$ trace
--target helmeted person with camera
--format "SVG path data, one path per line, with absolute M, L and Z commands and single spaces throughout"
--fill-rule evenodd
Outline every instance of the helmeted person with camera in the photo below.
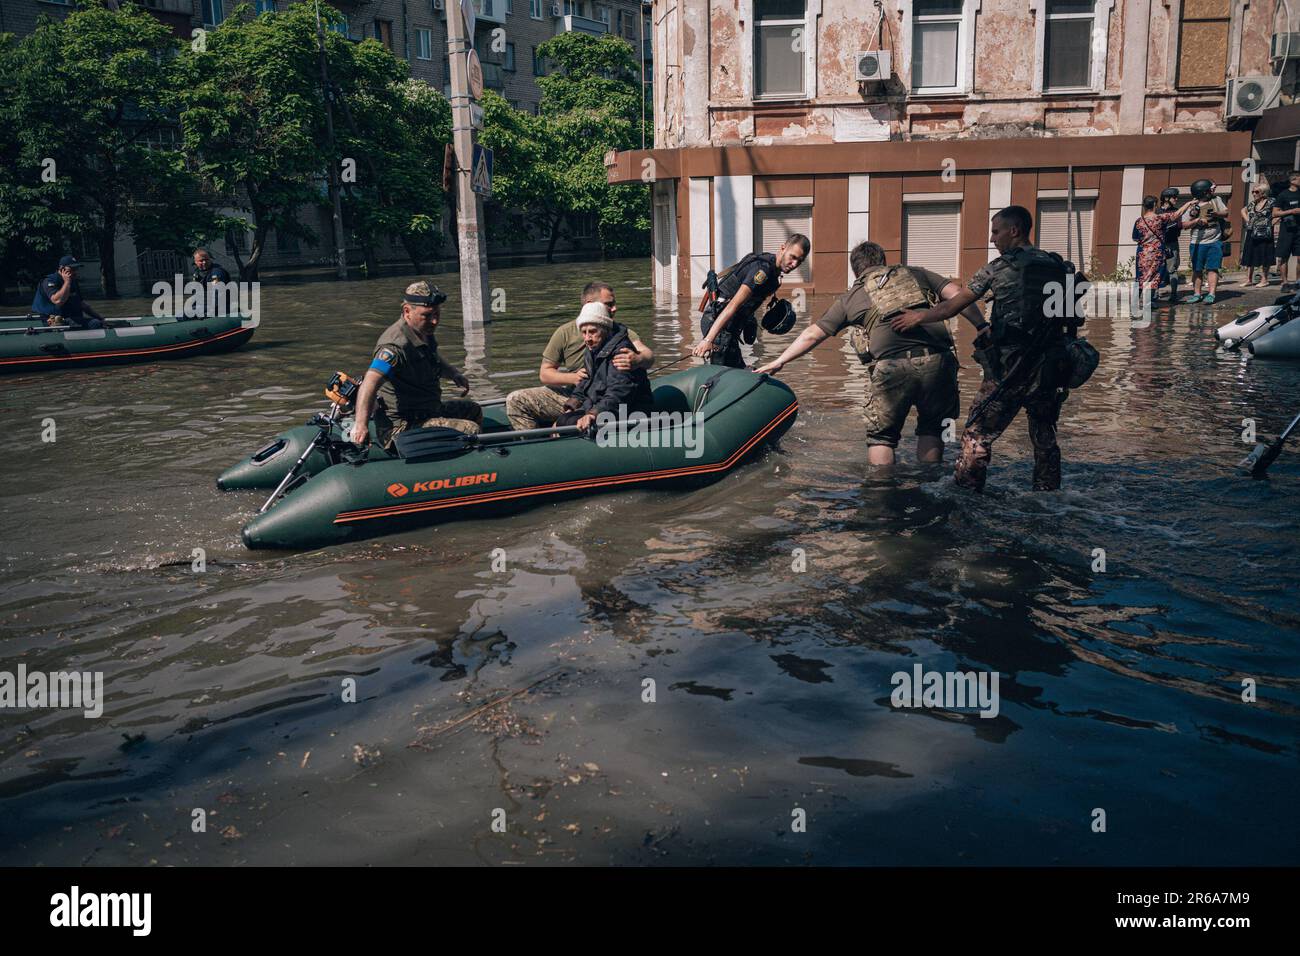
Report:
M 1189 257 L 1193 283 L 1193 294 L 1187 299 L 1188 303 L 1204 302 L 1214 304 L 1223 256 L 1223 242 L 1231 236 L 1227 205 L 1215 194 L 1215 185 L 1211 180 L 1202 179 L 1194 182 L 1190 188 L 1194 202 L 1182 224 L 1190 231 Z M 1203 296 L 1201 290 L 1204 281 L 1206 292 Z

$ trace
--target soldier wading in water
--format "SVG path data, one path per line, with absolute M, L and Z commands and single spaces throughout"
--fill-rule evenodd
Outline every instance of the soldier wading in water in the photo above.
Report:
M 1033 218 L 1026 208 L 1011 205 L 998 212 L 991 221 L 991 241 L 1001 255 L 975 274 L 965 290 L 927 310 L 902 312 L 890 322 L 896 331 L 905 331 L 923 323 L 947 319 L 992 293 L 993 305 L 989 331 L 977 337 L 975 357 L 984 370 L 984 378 L 966 426 L 954 478 L 958 485 L 980 492 L 985 484 L 992 445 L 1023 407 L 1034 452 L 1033 489 L 1058 490 L 1061 482 L 1060 451 L 1057 442 L 1057 422 L 1068 391 L 1066 385 L 1080 385 L 1096 366 L 1096 351 L 1073 335 L 1081 321 L 1072 295 L 1060 316 L 1048 317 L 1046 305 L 1051 298 L 1061 305 L 1064 289 L 1078 294 L 1079 283 L 1066 280 L 1073 267 L 1058 256 L 1036 248 L 1029 241 Z

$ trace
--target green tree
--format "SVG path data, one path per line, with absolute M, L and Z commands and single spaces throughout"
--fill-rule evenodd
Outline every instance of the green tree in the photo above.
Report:
M 104 293 L 117 295 L 114 241 L 119 232 L 150 228 L 159 221 L 192 221 L 202 213 L 180 152 L 165 146 L 165 136 L 176 126 L 172 109 L 174 36 L 160 21 L 130 3 L 111 11 L 99 0 L 87 0 L 62 20 L 40 19 L 36 30 L 11 49 L 4 68 L 4 94 L 0 115 L 15 141 L 5 148 L 5 158 L 16 161 L 0 188 L 0 223 L 19 230 L 28 251 L 47 251 L 55 235 L 86 235 L 97 247 Z
M 444 196 L 441 189 L 443 145 L 451 139 L 450 107 L 443 95 L 424 83 L 407 79 L 407 64 L 393 56 L 382 44 L 372 40 L 353 47 L 351 61 L 330 72 L 341 119 L 337 147 L 341 158 L 355 162 L 355 175 L 343 182 L 345 220 L 363 249 L 369 270 L 377 267 L 376 245 L 383 236 L 400 240 L 417 272 L 421 270 L 424 257 L 434 252 L 440 242 L 439 218 Z
M 253 16 L 245 4 L 180 59 L 183 85 L 178 94 L 186 149 L 210 194 L 242 214 L 220 218 L 222 228 L 252 228 L 253 243 L 246 260 L 233 250 L 241 279 L 256 280 L 269 231 L 315 243 L 314 231 L 300 223 L 295 212 L 302 206 L 322 204 L 325 168 L 332 158 L 326 145 L 324 107 L 320 81 L 315 15 L 311 4 L 294 5 L 284 12 Z M 344 61 L 350 43 L 335 31 L 326 31 L 325 43 L 330 61 Z M 340 13 L 322 3 L 321 17 L 331 23 L 342 20 Z
M 485 95 L 483 143 L 494 150 L 493 199 L 504 206 L 525 209 L 529 226 L 548 238 L 547 262 L 552 262 L 558 240 L 571 237 L 575 216 L 596 213 L 603 246 L 613 254 L 636 254 L 648 251 L 649 197 L 643 184 L 609 185 L 604 162 L 606 152 L 640 147 L 642 131 L 638 66 L 633 49 L 617 36 L 594 37 L 579 33 L 566 33 L 540 44 L 537 52 L 554 66 L 554 71 L 538 80 L 542 98 L 538 117 L 512 110 L 492 94 Z

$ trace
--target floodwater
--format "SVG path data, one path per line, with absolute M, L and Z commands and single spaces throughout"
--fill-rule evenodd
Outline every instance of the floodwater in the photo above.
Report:
M 405 278 L 264 288 L 262 326 L 249 347 L 224 357 L 4 378 L 3 535 L 0 623 L 3 669 L 102 671 L 106 702 L 98 720 L 70 710 L 0 710 L 0 864 L 1039 864 L 1275 864 L 1296 862 L 1300 447 L 1286 451 L 1264 483 L 1237 476 L 1244 419 L 1273 434 L 1300 408 L 1300 365 L 1253 363 L 1214 351 L 1210 334 L 1234 303 L 1162 311 L 1148 330 L 1097 319 L 1090 331 L 1104 364 L 1063 413 L 1064 491 L 1031 494 L 1029 448 L 1022 418 L 998 444 L 986 496 L 958 492 L 947 467 L 918 467 L 909 434 L 895 469 L 869 469 L 862 438 L 860 365 L 834 341 L 785 370 L 802 408 L 782 447 L 698 492 L 624 491 L 308 553 L 248 553 L 238 536 L 261 496 L 216 491 L 219 471 L 325 405 L 320 391 L 333 370 L 363 371 L 376 336 L 395 316 Z M 534 383 L 541 348 L 554 326 L 575 316 L 580 286 L 595 275 L 616 285 L 620 314 L 667 360 L 681 355 L 690 335 L 690 303 L 652 305 L 645 261 L 496 271 L 508 305 L 468 356 L 474 396 L 486 400 Z M 999 712 L 891 706 L 892 675 L 923 670 L 998 673 Z M 453 362 L 467 359 L 454 290 L 438 339 Z M 962 334 L 964 406 L 979 381 Z M 110 314 L 148 311 L 145 300 L 124 300 Z M 784 340 L 758 343 L 757 355 L 775 356 Z

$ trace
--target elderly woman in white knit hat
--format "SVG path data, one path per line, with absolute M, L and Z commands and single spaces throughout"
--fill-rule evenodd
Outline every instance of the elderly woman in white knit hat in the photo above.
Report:
M 625 327 L 614 321 L 607 307 L 603 303 L 593 301 L 584 305 L 577 322 L 587 349 L 584 367 L 587 376 L 579 382 L 565 404 L 565 412 L 556 420 L 557 425 L 576 425 L 585 430 L 591 427 L 601 412 L 623 415 L 633 411 L 649 411 L 653 404 L 648 376 L 643 368 L 620 369 L 613 362 L 614 355 L 623 349 L 633 348 Z

